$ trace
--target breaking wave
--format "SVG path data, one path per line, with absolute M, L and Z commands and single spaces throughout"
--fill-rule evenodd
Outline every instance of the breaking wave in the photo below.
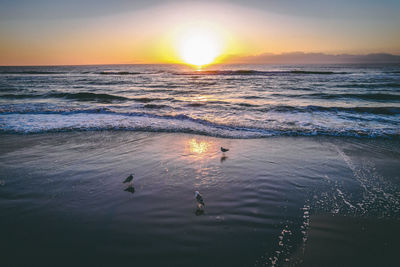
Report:
M 343 74 L 347 74 L 347 72 L 343 72 L 321 71 L 303 71 L 299 70 L 279 71 L 268 71 L 246 70 L 203 70 L 205 71 L 200 71 L 182 72 L 174 73 L 177 75 L 259 75 L 263 76 L 287 74 L 293 74 L 300 75 L 298 74 L 311 75 L 322 75 Z
M 17 113 L 2 114 L 0 121 L 0 133 L 22 133 L 26 134 L 33 133 L 59 132 L 72 131 L 95 131 L 112 130 L 135 131 L 166 132 L 192 133 L 196 134 L 229 138 L 258 138 L 276 136 L 338 136 L 353 137 L 376 138 L 400 138 L 400 132 L 397 128 L 385 129 L 375 129 L 363 128 L 356 125 L 352 125 L 338 128 L 326 126 L 305 124 L 303 125 L 290 126 L 283 124 L 273 124 L 269 127 L 250 127 L 237 124 L 225 124 L 217 123 L 202 119 L 197 119 L 184 114 L 174 115 L 159 115 L 139 112 L 125 113 L 119 113 L 107 110 L 98 109 L 94 110 L 71 111 L 69 112 L 61 111 L 57 112 L 27 113 L 23 114 Z

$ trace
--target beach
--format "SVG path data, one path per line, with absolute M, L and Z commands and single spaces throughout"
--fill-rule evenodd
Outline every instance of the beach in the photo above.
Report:
M 0 250 L 4 266 L 230 266 L 397 266 L 396 253 L 399 247 L 400 193 L 399 163 L 400 159 L 400 105 L 398 65 L 331 65 L 215 65 L 198 71 L 184 65 L 102 65 L 80 66 L 0 67 Z M 200 211 L 194 194 L 199 191 L 206 205 Z M 230 150 L 223 154 L 221 146 Z M 124 183 L 132 174 L 133 180 Z
M 349 258 L 363 255 L 362 266 L 396 266 L 396 252 L 398 248 L 400 209 L 400 183 L 399 170 L 400 148 L 398 139 L 328 137 L 324 136 L 306 137 L 278 137 L 251 139 L 233 139 L 183 133 L 140 132 L 125 131 L 84 131 L 29 134 L 0 134 L 0 208 L 2 215 L 0 222 L 0 249 L 4 266 L 127 266 L 303 266 L 354 266 L 355 260 Z M 195 191 L 199 191 L 204 198 L 205 206 L 203 215 L 196 213 Z M 135 190 L 125 191 L 129 185 L 122 183 L 132 173 L 134 177 L 132 185 Z M 225 154 L 220 151 L 221 146 L 230 148 Z M 344 253 L 342 248 L 352 248 L 352 253 Z
M 80 1 L 38 0 L 34 1 L 2 1 L 0 12 L 0 204 L 0 267 L 340 267 L 399 267 L 400 233 L 400 1 L 389 0 L 373 1 L 340 0 L 336 1 L 264 1 L 252 0 L 218 1 L 166 1 L 150 0 Z

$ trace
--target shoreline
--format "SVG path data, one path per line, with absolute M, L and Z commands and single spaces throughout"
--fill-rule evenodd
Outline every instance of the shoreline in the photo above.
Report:
M 330 256 L 331 250 L 339 249 L 342 244 L 348 244 L 355 255 L 360 255 L 373 248 L 383 256 L 381 263 L 391 264 L 393 259 L 384 249 L 383 238 L 372 238 L 369 233 L 383 233 L 397 237 L 398 233 L 385 232 L 384 220 L 391 225 L 399 223 L 400 181 L 398 175 L 398 163 L 400 159 L 400 144 L 397 140 L 332 137 L 278 137 L 254 139 L 231 139 L 179 133 L 105 131 L 101 132 L 73 132 L 19 135 L 0 134 L 0 169 L 2 182 L 0 188 L 0 209 L 5 219 L 0 222 L 0 235 L 5 237 L 0 244 L 5 263 L 50 265 L 59 259 L 69 257 L 62 265 L 110 265 L 121 266 L 129 263 L 144 266 L 158 266 L 162 264 L 178 266 L 254 266 L 294 264 L 298 259 L 297 253 L 305 248 L 299 257 L 305 263 L 314 264 L 315 252 Z M 200 191 L 206 204 L 204 214 L 197 216 L 193 191 Z M 360 232 L 354 237 L 351 217 L 373 232 Z M 130 173 L 134 174 L 133 185 L 134 193 L 127 191 L 123 181 Z M 328 262 L 321 256 L 314 265 L 334 266 L 335 261 Z M 356 237 L 377 242 L 361 246 L 357 245 Z M 221 146 L 231 149 L 224 155 L 219 150 Z M 17 257 L 22 249 L 27 257 Z M 341 235 L 326 235 L 341 230 Z M 335 218 L 332 223 L 323 216 Z M 331 249 L 324 250 L 320 244 L 324 244 Z

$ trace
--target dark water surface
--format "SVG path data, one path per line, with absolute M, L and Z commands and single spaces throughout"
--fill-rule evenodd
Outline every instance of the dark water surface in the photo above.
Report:
M 41 134 L 0 134 L 0 249 L 2 266 L 287 266 L 340 266 L 356 266 L 358 261 L 349 261 L 349 252 L 340 248 L 350 248 L 354 257 L 362 257 L 359 266 L 397 266 L 395 251 L 399 250 L 400 194 L 400 146 L 398 140 L 333 137 L 278 137 L 262 139 L 231 139 L 185 134 L 132 132 L 97 131 Z M 201 191 L 206 205 L 204 214 L 196 216 L 195 190 Z M 122 182 L 130 173 L 134 173 L 134 193 L 128 192 Z M 224 156 L 219 150 L 220 146 L 229 147 L 230 151 Z

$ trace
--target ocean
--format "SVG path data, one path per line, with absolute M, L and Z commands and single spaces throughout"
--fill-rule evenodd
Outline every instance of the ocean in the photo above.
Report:
M 400 134 L 400 65 L 394 65 L 234 65 L 212 66 L 199 71 L 181 65 L 103 65 L 95 66 L 15 67 L 0 67 L 0 133 L 36 133 L 49 132 L 115 130 L 131 131 L 179 132 L 231 138 L 254 138 L 274 136 L 305 136 L 314 135 L 377 138 L 398 138 Z
M 199 266 L 237 267 L 270 266 L 398 266 L 400 229 L 400 65 L 323 65 L 285 66 L 259 65 L 211 66 L 201 71 L 178 65 L 105 65 L 101 66 L 0 67 L 0 248 L 1 266 Z M 204 209 L 198 210 L 194 191 L 200 191 L 205 203 Z M 128 184 L 122 182 L 132 173 L 133 181 Z M 229 148 L 228 152 L 221 152 L 221 147 Z

